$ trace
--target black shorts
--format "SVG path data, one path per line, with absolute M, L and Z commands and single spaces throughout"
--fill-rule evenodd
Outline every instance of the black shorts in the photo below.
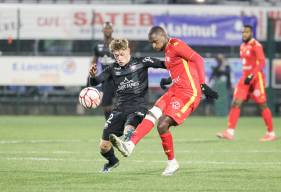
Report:
M 102 86 L 103 97 L 102 99 L 101 106 L 110 106 L 112 105 L 115 91 L 113 80 L 108 80 L 104 82 L 103 81 Z
M 141 109 L 134 112 L 129 112 L 113 111 L 110 115 L 105 124 L 102 137 L 103 140 L 109 140 L 109 135 L 113 133 L 114 134 L 118 136 L 118 137 L 123 135 L 123 133 L 125 126 L 130 125 L 134 126 L 136 128 L 138 125 L 143 119 L 144 118 L 147 111 L 146 109 Z

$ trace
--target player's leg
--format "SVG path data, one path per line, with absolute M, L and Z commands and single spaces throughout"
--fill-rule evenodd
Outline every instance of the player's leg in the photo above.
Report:
M 276 138 L 276 136 L 273 130 L 272 115 L 270 110 L 268 106 L 267 105 L 266 100 L 265 81 L 264 73 L 263 75 L 260 71 L 259 73 L 258 71 L 256 78 L 255 78 L 253 83 L 254 89 L 252 93 L 252 97 L 254 101 L 258 104 L 264 121 L 267 128 L 267 131 L 263 138 L 259 141 L 274 141 Z
M 233 140 L 234 138 L 234 134 L 240 115 L 240 109 L 243 103 L 247 98 L 250 86 L 244 84 L 244 78 L 241 78 L 238 83 L 234 91 L 233 98 L 233 99 L 229 113 L 228 118 L 228 128 L 225 130 L 216 134 L 217 137 L 229 140 Z
M 161 175 L 168 176 L 172 175 L 178 170 L 179 166 L 179 165 L 175 158 L 174 151 L 173 139 L 172 135 L 169 130 L 170 127 L 182 124 L 185 120 L 198 106 L 199 105 L 201 96 L 200 93 L 195 95 L 179 94 L 175 91 L 175 95 L 172 96 L 169 102 L 167 102 L 168 104 L 163 112 L 163 115 L 159 120 L 157 127 L 160 137 L 162 141 L 162 146 L 166 155 L 168 159 L 167 165 L 165 169 Z
M 162 111 L 165 107 L 166 105 L 166 101 L 169 101 L 171 93 L 168 90 L 163 96 L 158 99 L 156 103 L 147 113 L 145 117 L 142 121 L 137 127 L 130 139 L 130 141 L 124 142 L 116 136 L 115 135 L 111 135 L 110 139 L 113 144 L 114 142 L 114 144 L 121 153 L 122 155 L 126 157 L 130 155 L 133 151 L 135 147 L 136 144 L 146 135 L 151 131 L 154 126 L 156 122 L 162 115 Z
M 243 101 L 238 99 L 234 99 L 231 106 L 228 117 L 228 128 L 222 132 L 219 132 L 216 134 L 218 138 L 221 138 L 229 140 L 234 140 L 234 135 L 238 120 L 240 116 L 240 109 L 243 103 Z
M 259 140 L 263 142 L 266 141 L 272 141 L 276 140 L 276 136 L 274 131 L 273 128 L 272 115 L 270 110 L 266 103 L 266 102 L 264 103 L 259 103 L 259 106 L 261 113 L 262 116 L 264 121 L 267 128 L 267 131 L 266 134 L 263 136 L 264 137 Z
M 105 81 L 102 85 L 102 89 L 103 95 L 101 105 L 102 106 L 105 118 L 107 120 L 112 111 L 112 106 L 114 94 L 114 86 L 112 81 L 110 79 L 109 81 Z
M 111 171 L 111 169 L 117 167 L 119 165 L 119 161 L 117 157 L 115 156 L 114 151 L 114 150 L 110 141 L 104 140 L 102 139 L 100 143 L 100 152 L 103 157 L 107 160 L 108 160 L 108 162 L 104 164 L 103 169 L 102 167 L 101 172 L 106 173 Z
M 128 115 L 127 117 L 127 121 L 126 121 L 124 130 L 123 135 L 123 140 L 125 141 L 129 141 L 135 130 L 137 126 L 141 123 L 144 118 L 146 113 L 147 113 L 147 109 L 139 109 L 139 110 L 135 112 Z
M 154 126 L 155 122 L 159 119 L 162 114 L 162 113 L 161 109 L 155 106 L 151 109 L 149 110 L 145 117 L 142 121 L 137 127 L 134 132 L 131 136 L 129 141 L 124 141 L 121 139 L 117 137 L 119 136 L 112 134 L 110 136 L 110 140 L 113 144 L 121 153 L 124 157 L 128 157 L 132 153 L 134 149 L 136 144 L 147 134 L 151 131 Z
M 157 127 L 158 132 L 162 141 L 162 145 L 165 153 L 168 159 L 169 160 L 170 160 L 174 159 L 174 155 L 173 140 L 170 130 L 169 131 L 170 126 L 174 126 L 177 125 L 175 121 L 171 118 L 168 116 L 163 115 L 159 120 Z
M 179 166 L 178 162 L 176 160 L 174 155 L 174 151 L 173 138 L 171 133 L 169 129 L 171 125 L 172 126 L 176 126 L 176 122 L 171 118 L 167 116 L 162 116 L 159 120 L 157 127 L 158 132 L 162 141 L 162 146 L 165 153 L 168 159 L 168 161 L 167 165 L 165 169 L 162 173 L 163 176 L 168 176 L 172 175 L 178 170 Z
M 104 164 L 104 166 L 101 171 L 102 172 L 110 172 L 112 168 L 114 168 L 118 166 L 119 165 L 119 161 L 117 157 L 115 156 L 114 151 L 114 150 L 110 141 L 109 140 L 109 135 L 113 133 L 117 135 L 117 136 L 121 136 L 123 132 L 124 123 L 123 116 L 121 112 L 112 112 L 106 122 L 105 125 L 103 132 L 102 138 L 100 146 L 100 152 L 101 154 L 108 162 Z
M 126 124 L 124 128 L 122 140 L 125 141 L 129 141 L 134 132 L 136 127 L 133 126 L 129 124 L 127 126 Z

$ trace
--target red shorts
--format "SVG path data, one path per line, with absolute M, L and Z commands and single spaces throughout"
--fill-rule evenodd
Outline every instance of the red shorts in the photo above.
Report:
M 187 117 L 197 108 L 200 102 L 201 98 L 201 90 L 198 90 L 197 96 L 193 94 L 188 94 L 184 93 L 180 90 L 172 89 L 170 88 L 164 95 L 157 100 L 155 105 L 161 109 L 164 115 L 171 117 L 178 125 L 184 122 Z
M 245 85 L 244 83 L 245 77 L 240 78 L 239 82 L 238 82 L 234 91 L 233 99 L 236 100 L 240 100 L 244 101 L 250 99 L 257 103 L 262 103 L 266 102 L 265 80 L 265 76 L 263 73 L 259 72 L 258 72 L 251 81 L 249 85 Z

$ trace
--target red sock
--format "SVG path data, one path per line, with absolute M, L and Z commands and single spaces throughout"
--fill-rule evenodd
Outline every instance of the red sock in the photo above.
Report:
M 168 133 L 165 133 L 161 135 L 160 135 L 162 142 L 162 144 L 164 151 L 168 158 L 168 160 L 170 160 L 174 159 L 174 155 L 173 140 L 172 136 L 170 132 L 166 132 Z
M 240 108 L 238 107 L 232 107 L 229 113 L 228 125 L 228 129 L 229 128 L 235 129 L 240 115 Z
M 262 116 L 267 127 L 268 132 L 272 132 L 273 130 L 272 115 L 270 110 L 268 107 L 262 111 Z
M 135 144 L 136 144 L 147 134 L 151 131 L 154 126 L 154 123 L 151 121 L 147 119 L 143 119 L 143 121 L 139 124 L 134 132 L 134 133 L 131 138 L 130 140 Z

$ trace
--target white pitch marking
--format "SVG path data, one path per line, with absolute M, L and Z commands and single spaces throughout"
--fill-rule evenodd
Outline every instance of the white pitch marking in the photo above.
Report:
M 35 144 L 40 143 L 75 143 L 84 142 L 86 141 L 78 140 L 0 140 L 0 144 L 14 144 L 29 143 Z M 92 142 L 91 140 L 90 142 Z
M 222 161 L 178 161 L 182 164 L 200 164 L 205 165 L 203 164 L 222 165 L 281 165 L 281 162 L 273 162 L 269 161 L 265 162 L 253 162 L 233 161 L 228 161 L 230 162 Z M 87 162 L 104 162 L 104 160 L 94 159 L 68 159 L 58 158 L 38 157 L 9 157 L 3 158 L 5 157 L 0 157 L 0 160 L 17 161 L 64 161 Z M 130 160 L 125 163 L 131 162 L 138 163 L 164 163 L 167 161 L 159 160 Z
M 40 143 L 75 143 L 92 142 L 100 142 L 97 140 L 92 140 L 94 139 L 86 140 L 68 140 L 60 139 L 56 140 L 48 139 L 44 139 L 40 140 L 0 140 L 0 144 L 12 144 L 29 143 L 35 144 Z M 202 142 L 207 141 L 211 141 L 207 139 L 192 139 L 188 140 L 184 139 L 174 139 L 175 142 L 184 142 L 182 141 L 191 142 L 189 141 L 194 142 L 198 141 Z M 148 141 L 150 142 L 151 139 L 144 139 L 143 142 L 147 142 Z
M 79 152 L 73 151 L 0 151 L 0 154 L 94 154 L 97 152 L 87 151 Z M 181 150 L 176 150 L 177 153 L 192 153 L 197 154 L 216 153 L 257 153 L 281 153 L 281 150 L 270 150 L 266 151 L 260 150 L 262 151 L 257 150 L 253 150 L 237 151 L 217 150 L 219 151 L 201 151 Z M 154 151 L 148 150 L 138 150 L 137 153 L 148 154 L 163 153 L 163 151 L 161 150 Z

